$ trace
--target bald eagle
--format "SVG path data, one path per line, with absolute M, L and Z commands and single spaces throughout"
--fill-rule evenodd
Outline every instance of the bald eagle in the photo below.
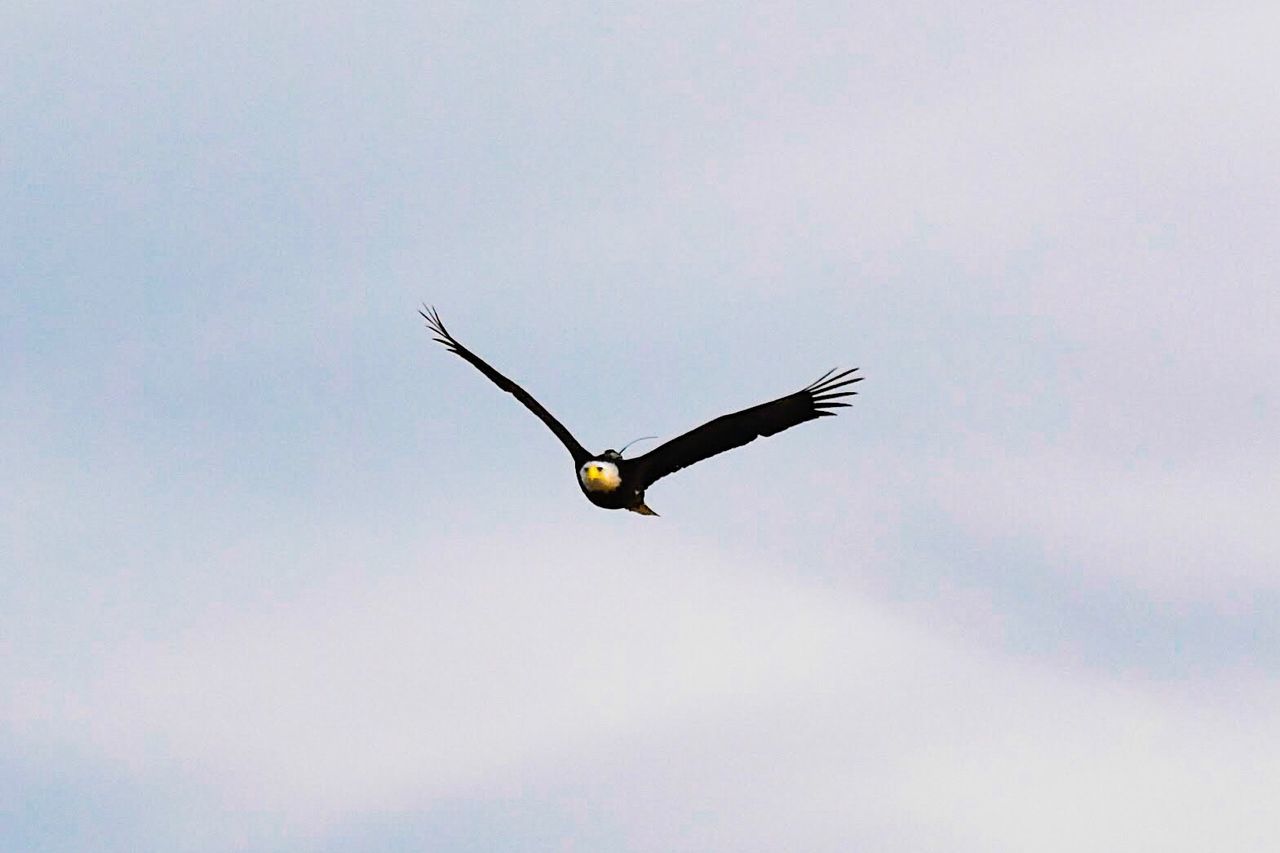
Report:
M 744 445 L 761 436 L 769 436 L 810 420 L 836 414 L 832 409 L 850 405 L 837 400 L 857 394 L 846 388 L 863 378 L 851 375 L 858 369 L 832 370 L 799 391 L 759 405 L 719 417 L 673 439 L 640 456 L 628 460 L 612 448 L 596 455 L 587 451 L 561 423 L 531 395 L 457 341 L 445 327 L 435 309 L 424 305 L 420 312 L 436 341 L 474 366 L 498 387 L 514 396 L 554 433 L 572 456 L 580 488 L 590 502 L 604 509 L 625 509 L 644 515 L 658 515 L 645 504 L 645 490 L 659 479 L 712 456 Z

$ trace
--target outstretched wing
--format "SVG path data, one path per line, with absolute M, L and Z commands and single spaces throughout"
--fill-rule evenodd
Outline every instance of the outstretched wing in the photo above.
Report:
M 836 400 L 858 393 L 850 390 L 838 390 L 859 381 L 862 377 L 847 378 L 858 369 L 854 368 L 838 373 L 833 370 L 802 390 L 770 402 L 717 418 L 678 437 L 633 460 L 632 463 L 643 488 L 658 479 L 709 457 L 744 445 L 761 436 L 769 436 L 818 417 L 836 415 L 831 409 L 850 405 Z
M 423 316 L 435 340 L 473 365 L 501 389 L 511 394 L 541 420 L 559 439 L 570 452 L 576 464 L 580 465 L 591 456 L 564 426 L 527 392 L 511 380 L 507 378 L 461 344 L 446 330 L 435 309 L 424 305 L 419 313 Z

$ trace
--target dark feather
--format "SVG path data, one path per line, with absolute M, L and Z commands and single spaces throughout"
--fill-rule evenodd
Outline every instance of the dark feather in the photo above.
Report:
M 631 461 L 642 489 L 660 478 L 707 458 L 744 445 L 762 436 L 769 436 L 818 417 L 836 415 L 831 409 L 850 405 L 836 399 L 856 395 L 855 391 L 839 390 L 860 381 L 862 377 L 850 377 L 858 368 L 838 372 L 833 369 L 802 390 L 770 402 L 717 418 L 678 437 Z
M 573 456 L 575 464 L 580 466 L 591 456 L 562 424 L 528 393 L 514 382 L 503 375 L 462 345 L 447 331 L 435 309 L 424 305 L 419 313 L 423 316 L 431 332 L 435 335 L 434 340 L 442 344 L 451 352 L 469 362 L 501 389 L 511 394 L 540 419 L 559 439 Z

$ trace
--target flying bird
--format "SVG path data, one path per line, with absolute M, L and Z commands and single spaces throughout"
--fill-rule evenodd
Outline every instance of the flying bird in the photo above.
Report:
M 436 341 L 474 366 L 500 388 L 514 396 L 552 431 L 572 456 L 580 488 L 593 505 L 607 509 L 625 509 L 644 515 L 658 515 L 645 504 L 645 490 L 657 480 L 707 458 L 817 418 L 837 414 L 831 409 L 851 405 L 837 400 L 858 393 L 846 388 L 863 378 L 851 376 L 858 368 L 839 371 L 835 368 L 801 390 L 766 403 L 718 417 L 635 458 L 627 459 L 611 448 L 599 454 L 590 454 L 548 410 L 527 392 L 457 341 L 448 331 L 434 308 L 425 306 L 419 311 Z

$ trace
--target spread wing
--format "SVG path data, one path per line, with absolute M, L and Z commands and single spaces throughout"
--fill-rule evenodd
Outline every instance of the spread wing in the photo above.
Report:
M 831 409 L 850 405 L 836 400 L 858 393 L 850 390 L 838 390 L 859 381 L 863 377 L 850 377 L 858 368 L 838 372 L 833 369 L 815 382 L 801 390 L 773 401 L 717 418 L 662 445 L 631 461 L 643 487 L 667 475 L 712 456 L 749 443 L 759 437 L 772 435 L 818 417 L 836 415 Z
M 580 465 L 591 456 L 578 442 L 569 431 L 534 398 L 514 382 L 500 373 L 457 341 L 446 329 L 435 309 L 424 305 L 419 313 L 423 316 L 435 340 L 473 365 L 501 389 L 511 394 L 542 421 L 557 437 L 571 453 L 576 464 Z

